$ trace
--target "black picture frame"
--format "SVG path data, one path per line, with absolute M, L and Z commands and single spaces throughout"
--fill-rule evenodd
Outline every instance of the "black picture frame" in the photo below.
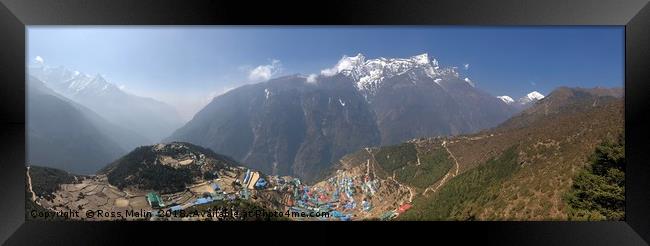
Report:
M 24 0 L 0 0 L 0 107 L 2 111 L 0 115 L 0 241 L 10 245 L 70 243 L 74 244 L 133 243 L 137 241 L 166 241 L 164 236 L 183 235 L 193 233 L 199 238 L 205 235 L 212 237 L 216 230 L 232 239 L 267 240 L 258 230 L 279 241 L 294 242 L 292 237 L 305 237 L 301 243 L 320 242 L 339 235 L 345 235 L 362 227 L 372 229 L 366 233 L 359 233 L 354 238 L 364 241 L 372 238 L 384 242 L 391 240 L 403 242 L 406 237 L 412 240 L 433 236 L 453 238 L 458 243 L 476 239 L 480 243 L 526 245 L 647 245 L 650 240 L 650 165 L 645 161 L 650 159 L 646 146 L 650 136 L 650 123 L 646 114 L 650 89 L 648 75 L 650 71 L 650 6 L 647 0 L 622 1 L 618 0 L 589 1 L 585 0 L 568 0 L 444 1 L 400 0 L 314 1 L 291 2 L 267 1 L 96 0 L 66 0 L 46 1 Z M 627 168 L 626 173 L 626 220 L 621 222 L 464 222 L 276 223 L 247 224 L 243 223 L 218 224 L 163 222 L 47 222 L 25 221 L 24 173 L 25 169 L 25 50 L 26 29 L 27 25 L 534 25 L 610 25 L 625 26 L 625 115 Z M 155 237 L 138 234 L 144 227 L 151 233 L 157 233 Z

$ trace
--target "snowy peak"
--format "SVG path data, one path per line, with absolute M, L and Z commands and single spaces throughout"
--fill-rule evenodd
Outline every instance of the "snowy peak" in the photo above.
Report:
M 512 105 L 516 103 L 517 108 L 518 107 L 524 107 L 524 108 L 544 98 L 546 96 L 536 91 L 535 91 L 528 93 L 526 96 L 522 97 L 515 101 L 512 97 L 506 95 L 502 96 L 498 96 L 496 97 L 508 105 Z
M 526 104 L 532 103 L 540 100 L 544 98 L 544 95 L 536 91 L 534 91 L 527 94 L 527 95 L 523 97 L 518 100 L 518 103 L 523 105 Z
M 530 100 L 540 100 L 544 98 L 544 97 L 545 96 L 540 93 L 536 91 L 534 91 L 532 92 L 527 94 L 526 98 L 528 98 Z
M 41 63 L 36 66 L 30 67 L 30 74 L 50 85 L 55 91 L 67 96 L 73 96 L 83 94 L 96 95 L 106 93 L 125 93 L 115 85 L 107 81 L 105 77 L 100 74 L 97 74 L 93 76 L 78 71 L 74 71 L 62 66 L 51 67 Z
M 108 83 L 104 77 L 100 74 L 98 74 L 92 79 L 97 83 Z
M 439 83 L 443 80 L 448 79 L 458 79 L 460 75 L 455 67 L 447 68 L 440 68 L 437 59 L 430 59 L 429 55 L 425 53 L 405 58 L 386 58 L 382 57 L 374 59 L 368 59 L 360 53 L 355 56 L 343 56 L 334 67 L 322 70 L 320 75 L 327 76 L 333 76 L 337 74 L 341 74 L 350 78 L 356 82 L 356 88 L 366 96 L 373 95 L 380 86 L 382 81 L 389 78 L 419 69 L 420 73 L 413 73 L 416 77 L 422 75 L 431 78 L 435 83 Z M 462 80 L 473 86 L 475 85 L 468 77 Z
M 364 64 L 365 60 L 365 56 L 360 53 L 355 56 L 349 57 L 344 55 L 339 61 L 333 68 L 323 70 L 321 73 L 326 76 L 332 76 L 336 74 L 341 73 L 347 76 L 353 76 L 356 69 Z
M 86 74 L 79 73 L 71 79 L 67 81 L 66 80 L 68 93 L 74 94 L 85 93 L 97 94 L 101 93 L 105 93 L 112 89 L 120 90 L 116 86 L 108 82 L 104 77 L 99 74 L 94 76 L 90 76 Z
M 426 65 L 430 63 L 427 52 L 422 54 L 411 57 L 411 61 L 412 59 L 416 64 L 421 65 Z
M 511 104 L 515 102 L 512 98 L 506 95 L 502 96 L 497 96 L 497 98 L 501 100 L 505 103 L 507 104 Z

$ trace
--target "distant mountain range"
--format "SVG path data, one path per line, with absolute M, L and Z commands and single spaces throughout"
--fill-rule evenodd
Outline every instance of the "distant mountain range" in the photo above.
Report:
M 62 66 L 52 67 L 42 64 L 29 66 L 29 74 L 42 81 L 50 88 L 56 92 L 94 111 L 110 122 L 122 127 L 136 132 L 147 139 L 146 143 L 156 143 L 182 125 L 179 114 L 171 106 L 159 101 L 149 98 L 133 95 L 125 92 L 99 74 L 91 76 L 78 71 L 73 71 Z
M 40 63 L 29 67 L 29 78 L 27 83 L 28 163 L 30 164 L 54 167 L 81 174 L 90 174 L 137 146 L 155 143 L 159 141 L 181 125 L 181 120 L 177 113 L 171 106 L 153 99 L 132 95 L 123 91 L 115 85 L 107 81 L 100 75 L 92 76 L 60 66 L 52 67 Z
M 53 67 L 40 63 L 29 67 L 30 78 L 62 101 L 61 107 L 75 108 L 86 119 L 91 119 L 92 127 L 103 136 L 91 140 L 77 140 L 79 148 L 70 148 L 69 152 L 85 152 L 92 144 L 84 146 L 89 141 L 114 146 L 98 152 L 96 159 L 81 161 L 63 155 L 53 158 L 46 158 L 47 143 L 33 149 L 32 159 L 38 165 L 60 167 L 65 162 L 68 170 L 83 174 L 96 171 L 98 163 L 105 164 L 134 147 L 166 141 L 183 141 L 207 147 L 272 175 L 292 175 L 311 181 L 330 168 L 333 161 L 362 147 L 396 144 L 414 138 L 430 136 L 445 136 L 472 133 L 495 126 L 545 97 L 536 91 L 515 102 L 508 96 L 495 97 L 476 87 L 470 78 L 464 76 L 454 67 L 441 67 L 436 59 L 431 59 L 425 54 L 404 58 L 387 58 L 367 59 L 361 54 L 349 57 L 345 56 L 331 68 L 322 70 L 319 75 L 292 75 L 273 79 L 261 83 L 242 86 L 215 98 L 183 126 L 176 111 L 165 103 L 127 93 L 100 75 L 92 76 L 60 66 Z M 30 119 L 35 125 L 48 126 L 50 130 L 45 131 L 43 127 L 34 129 L 32 138 L 50 138 L 49 144 L 72 141 L 70 136 L 50 129 L 66 129 L 65 122 L 49 122 L 41 116 L 30 114 Z M 40 102 L 31 104 L 36 107 L 46 107 Z M 32 101 L 43 99 L 35 96 Z M 48 132 L 38 136 L 39 131 Z
M 437 61 L 424 54 L 406 58 L 389 58 L 367 59 L 361 54 L 351 57 L 345 56 L 332 68 L 323 70 L 320 75 L 292 75 L 274 79 L 261 83 L 239 87 L 215 98 L 190 121 L 171 135 L 166 141 L 184 141 L 208 147 L 219 153 L 226 154 L 250 166 L 271 174 L 292 175 L 311 180 L 330 167 L 333 161 L 352 151 L 368 146 L 395 144 L 412 138 L 428 136 L 441 136 L 471 133 L 498 125 L 519 111 L 544 97 L 535 93 L 520 107 L 503 101 L 477 88 L 469 78 L 462 76 L 455 67 L 440 67 Z
M 582 112 L 588 109 L 618 100 L 623 97 L 623 88 L 603 88 L 599 87 L 593 88 L 581 88 L 559 87 L 552 92 L 549 96 L 542 100 L 533 107 L 526 109 L 500 125 L 501 128 L 513 128 L 525 126 L 548 116 L 560 113 Z
M 148 141 L 134 132 L 111 123 L 93 111 L 49 89 L 43 82 L 30 75 L 27 84 L 27 164 L 41 165 L 59 168 L 71 172 L 85 174 L 93 173 L 129 150 Z
M 527 108 L 533 105 L 535 102 L 540 100 L 544 98 L 544 95 L 536 91 L 532 91 L 534 92 L 529 93 L 525 96 L 520 98 L 516 101 L 509 96 L 506 95 L 502 96 L 496 96 L 505 103 L 514 107 L 518 109 L 518 110 L 522 110 Z

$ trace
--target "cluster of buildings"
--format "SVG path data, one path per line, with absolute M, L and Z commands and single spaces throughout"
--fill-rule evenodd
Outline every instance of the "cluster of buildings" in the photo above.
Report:
M 268 184 L 264 178 L 260 176 L 260 173 L 256 171 L 252 171 L 248 168 L 242 180 L 242 186 L 246 188 L 251 190 L 256 189 L 262 189 L 266 188 Z
M 260 190 L 268 188 L 269 184 L 263 176 L 259 172 L 248 169 L 244 172 L 239 168 L 230 167 L 223 170 L 215 179 L 207 181 L 207 185 L 209 185 L 209 192 L 205 192 L 193 195 L 194 198 L 182 204 L 172 202 L 166 207 L 160 195 L 154 192 L 149 192 L 146 196 L 147 201 L 152 209 L 169 208 L 172 212 L 187 209 L 199 205 L 208 204 L 217 201 L 233 201 L 239 199 L 249 200 L 255 190 Z M 221 188 L 225 185 L 231 185 L 234 187 L 228 192 Z M 173 200 L 181 200 L 180 197 Z M 202 160 L 199 156 L 198 160 Z M 181 197 L 181 195 L 176 196 Z
M 309 186 L 302 183 L 299 178 L 272 176 L 264 176 L 259 172 L 248 169 L 234 168 L 235 170 L 225 170 L 221 173 L 221 177 L 208 182 L 211 188 L 211 192 L 206 192 L 196 199 L 181 205 L 172 204 L 169 208 L 173 211 L 183 210 L 193 206 L 211 203 L 215 201 L 242 199 L 246 201 L 262 190 L 273 191 L 279 195 L 276 202 L 291 212 L 299 212 L 324 214 L 328 213 L 328 217 L 318 218 L 322 220 L 341 220 L 345 221 L 353 219 L 360 213 L 370 213 L 374 209 L 372 199 L 377 191 L 379 184 L 379 180 L 370 178 L 366 175 L 362 176 L 352 176 L 341 173 L 316 186 Z M 159 195 L 154 192 L 147 194 L 147 200 L 152 208 L 165 208 Z M 381 215 L 381 220 L 389 220 L 410 208 L 410 204 L 405 204 L 394 210 Z M 222 185 L 230 185 L 234 187 L 227 192 L 222 189 Z
M 288 182 L 280 178 L 279 185 L 279 189 L 288 191 L 283 198 L 283 202 L 291 211 L 298 212 L 305 212 L 328 213 L 331 219 L 344 220 L 342 221 L 351 220 L 359 212 L 369 212 L 373 209 L 371 197 L 375 194 L 378 184 L 378 180 L 372 180 L 368 177 L 362 178 L 343 175 L 338 175 L 328 179 L 324 185 L 316 186 L 309 186 L 301 184 L 299 179 L 294 179 Z

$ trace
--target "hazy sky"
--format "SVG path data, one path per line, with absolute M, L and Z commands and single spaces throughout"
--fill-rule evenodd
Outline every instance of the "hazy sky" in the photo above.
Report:
M 258 82 L 267 78 L 296 73 L 311 74 L 333 66 L 342 56 L 362 53 L 369 59 L 380 57 L 407 57 L 423 53 L 437 59 L 441 66 L 456 66 L 480 88 L 496 96 L 505 95 L 518 98 L 535 89 L 546 95 L 557 86 L 605 87 L 624 86 L 624 31 L 622 27 L 383 27 L 185 27 L 83 27 L 29 26 L 27 60 L 40 56 L 48 66 L 60 65 L 89 74 L 102 74 L 111 82 L 134 94 L 152 97 L 174 105 L 187 120 L 214 96 L 242 84 Z

